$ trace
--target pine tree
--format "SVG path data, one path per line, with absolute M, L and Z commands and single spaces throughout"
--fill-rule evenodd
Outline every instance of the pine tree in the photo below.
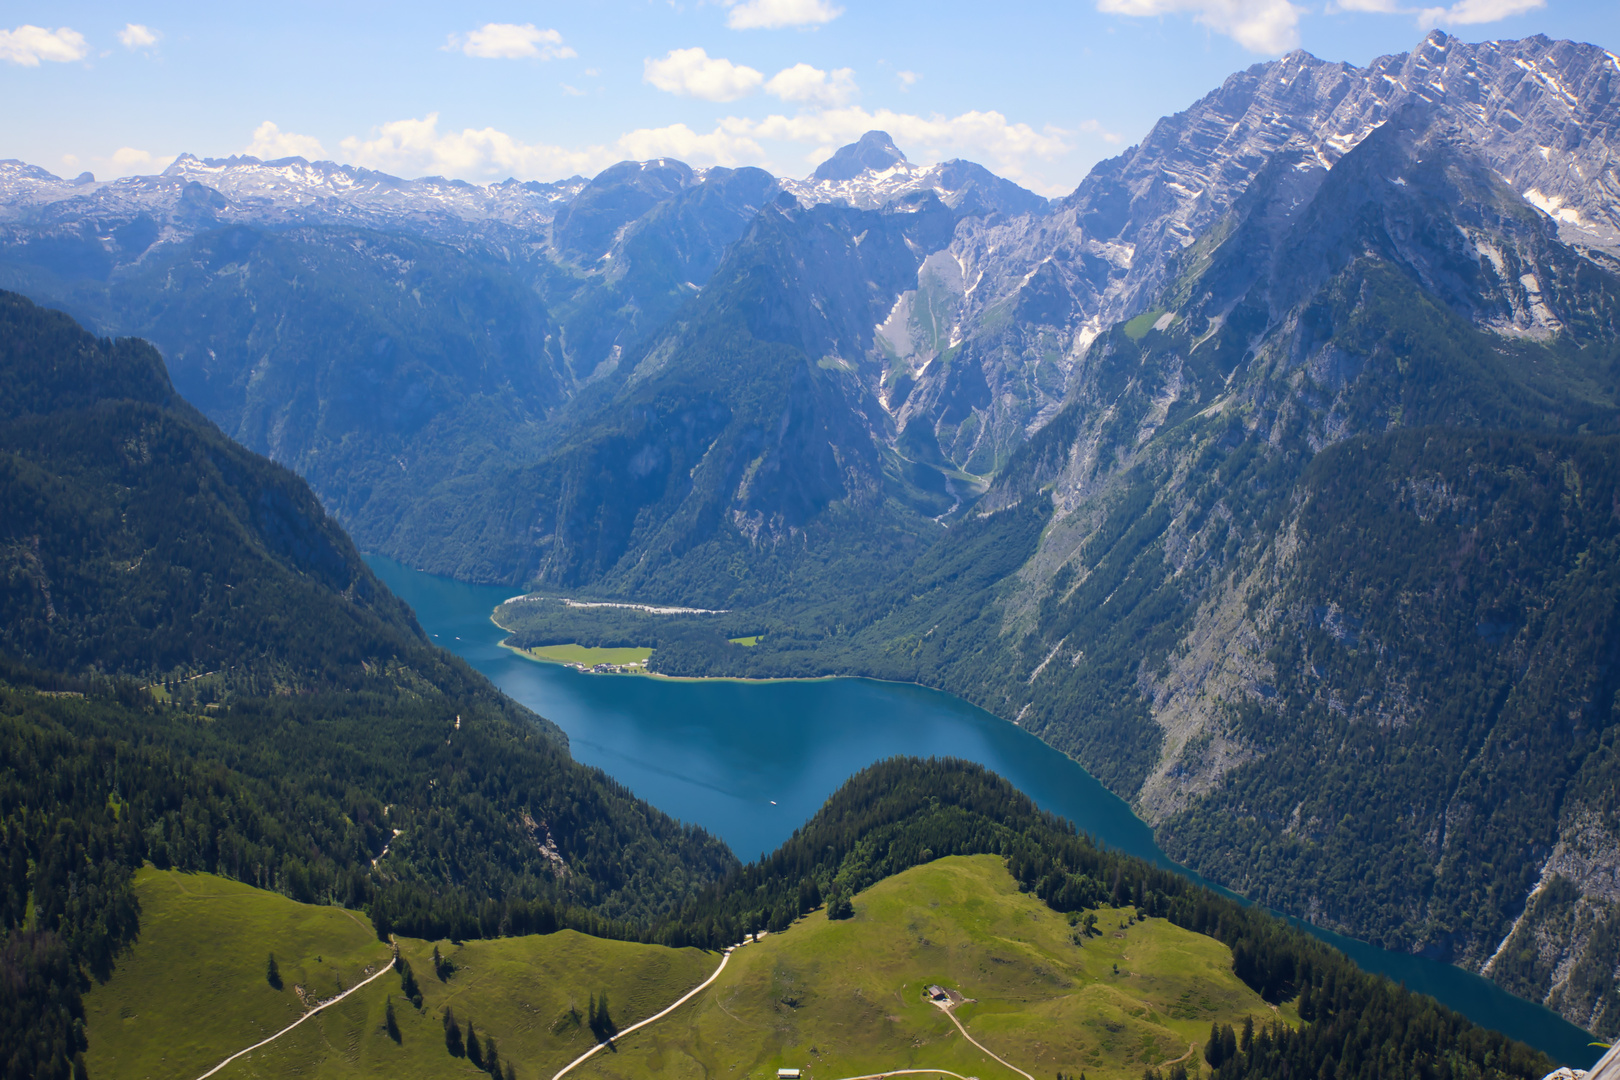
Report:
M 593 994 L 590 999 L 588 1019 L 589 1027 L 598 1042 L 609 1042 L 618 1031 L 617 1027 L 611 1017 L 607 992 L 603 990 L 600 995 Z
M 465 1052 L 461 1030 L 451 1009 L 447 1008 L 445 1014 L 444 1022 L 447 1050 L 454 1057 L 463 1057 Z
M 273 988 L 279 990 L 283 988 L 283 984 L 275 957 L 272 952 L 268 957 L 266 973 L 267 982 Z
M 466 1033 L 466 1055 L 469 1061 L 477 1067 L 482 1068 L 484 1062 L 482 1048 L 476 1034 L 473 1023 L 469 1022 Z
M 401 954 L 396 957 L 395 965 L 401 972 L 401 989 L 404 996 L 411 1001 L 414 1007 L 421 1008 L 423 998 L 412 968 L 408 961 Z
M 516 1080 L 516 1075 L 512 1063 L 508 1060 L 504 1065 L 504 1080 Z
M 387 1000 L 385 1018 L 385 1030 L 389 1038 L 397 1044 L 402 1043 L 402 1037 L 398 1026 L 391 995 Z
M 433 949 L 432 962 L 435 975 L 442 982 L 446 982 L 454 970 L 454 965 L 446 958 L 442 956 L 439 948 L 436 944 Z
M 483 1068 L 493 1077 L 500 1079 L 500 1060 L 496 1040 L 491 1036 L 486 1036 L 483 1047 Z

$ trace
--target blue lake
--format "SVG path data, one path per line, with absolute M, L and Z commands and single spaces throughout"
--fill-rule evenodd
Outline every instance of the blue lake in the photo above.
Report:
M 849 776 L 872 763 L 894 755 L 951 756 L 976 761 L 1005 777 L 1037 802 L 1108 845 L 1201 880 L 1163 855 L 1147 825 L 1076 763 L 1022 730 L 948 694 L 913 686 L 858 679 L 766 682 L 680 681 L 582 674 L 564 666 L 533 662 L 499 645 L 506 635 L 488 619 L 513 590 L 468 584 L 429 575 L 379 557 L 367 561 L 392 590 L 414 608 L 422 626 L 439 643 L 462 657 L 516 700 L 558 724 L 568 734 L 575 759 L 602 769 L 655 807 L 719 836 L 745 861 L 772 850 L 808 819 Z M 1538 1047 L 1563 1064 L 1586 1068 L 1598 1058 L 1588 1034 L 1543 1007 L 1512 996 L 1486 980 L 1450 965 L 1381 949 L 1308 926 L 1362 965 L 1435 997 L 1473 1019 Z

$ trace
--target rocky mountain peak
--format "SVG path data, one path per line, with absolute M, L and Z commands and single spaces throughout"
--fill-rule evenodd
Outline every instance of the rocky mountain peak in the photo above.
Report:
M 843 146 L 813 172 L 811 181 L 841 181 L 854 180 L 866 172 L 883 172 L 899 165 L 909 165 L 908 159 L 897 147 L 888 133 L 874 130 L 864 134 L 857 142 Z

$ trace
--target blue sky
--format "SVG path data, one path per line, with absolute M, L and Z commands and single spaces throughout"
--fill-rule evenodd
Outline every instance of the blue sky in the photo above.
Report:
M 357 163 L 407 176 L 438 174 L 479 181 L 588 175 L 620 159 L 673 155 L 696 165 L 759 164 L 781 175 L 803 176 L 832 149 L 874 126 L 887 128 L 914 161 L 970 157 L 1047 195 L 1071 191 L 1092 164 L 1139 140 L 1159 116 L 1182 109 L 1234 71 L 1294 48 L 1356 63 L 1411 48 L 1435 25 L 1470 40 L 1543 34 L 1589 41 L 1620 52 L 1620 3 L 1615 0 L 1458 0 L 1440 7 L 1394 0 L 1113 0 L 984 4 L 910 0 L 586 0 L 570 3 L 430 4 L 286 0 L 267 5 L 3 0 L 0 4 L 0 158 L 18 158 L 68 176 L 89 169 L 99 177 L 158 171 L 183 150 L 203 156 L 294 154 Z

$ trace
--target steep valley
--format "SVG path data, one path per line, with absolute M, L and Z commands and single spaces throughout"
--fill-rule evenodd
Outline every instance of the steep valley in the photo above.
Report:
M 178 159 L 162 176 L 68 182 L 20 162 L 0 163 L 0 285 L 75 315 L 104 339 L 7 292 L 0 428 L 7 746 L 14 762 L 69 761 L 73 828 L 13 809 L 47 797 L 19 779 L 4 828 L 30 845 L 6 892 L 8 928 L 49 911 L 74 962 L 107 965 L 134 931 L 60 900 L 86 887 L 121 910 L 142 859 L 368 909 L 385 933 L 477 939 L 540 924 L 642 939 L 742 871 L 728 851 L 569 759 L 559 733 L 439 650 L 361 563 L 358 550 L 532 594 L 498 613 L 520 647 L 649 648 L 661 674 L 795 677 L 854 673 L 944 688 L 1042 737 L 1131 803 L 1175 858 L 1261 903 L 1381 945 L 1462 964 L 1608 1038 L 1620 1033 L 1616 733 L 1620 728 L 1620 180 L 1614 158 L 1620 61 L 1601 47 L 1546 39 L 1470 43 L 1437 31 L 1411 51 L 1359 67 L 1296 53 L 1243 71 L 1051 202 L 963 160 L 916 166 L 880 131 L 842 149 L 804 181 L 656 158 L 553 184 L 412 181 L 304 159 Z M 104 755 L 179 786 L 125 814 L 96 771 Z M 703 618 L 561 605 L 563 596 L 715 609 Z M 91 885 L 74 860 L 85 849 L 118 852 Z M 386 844 L 400 871 L 370 874 Z

